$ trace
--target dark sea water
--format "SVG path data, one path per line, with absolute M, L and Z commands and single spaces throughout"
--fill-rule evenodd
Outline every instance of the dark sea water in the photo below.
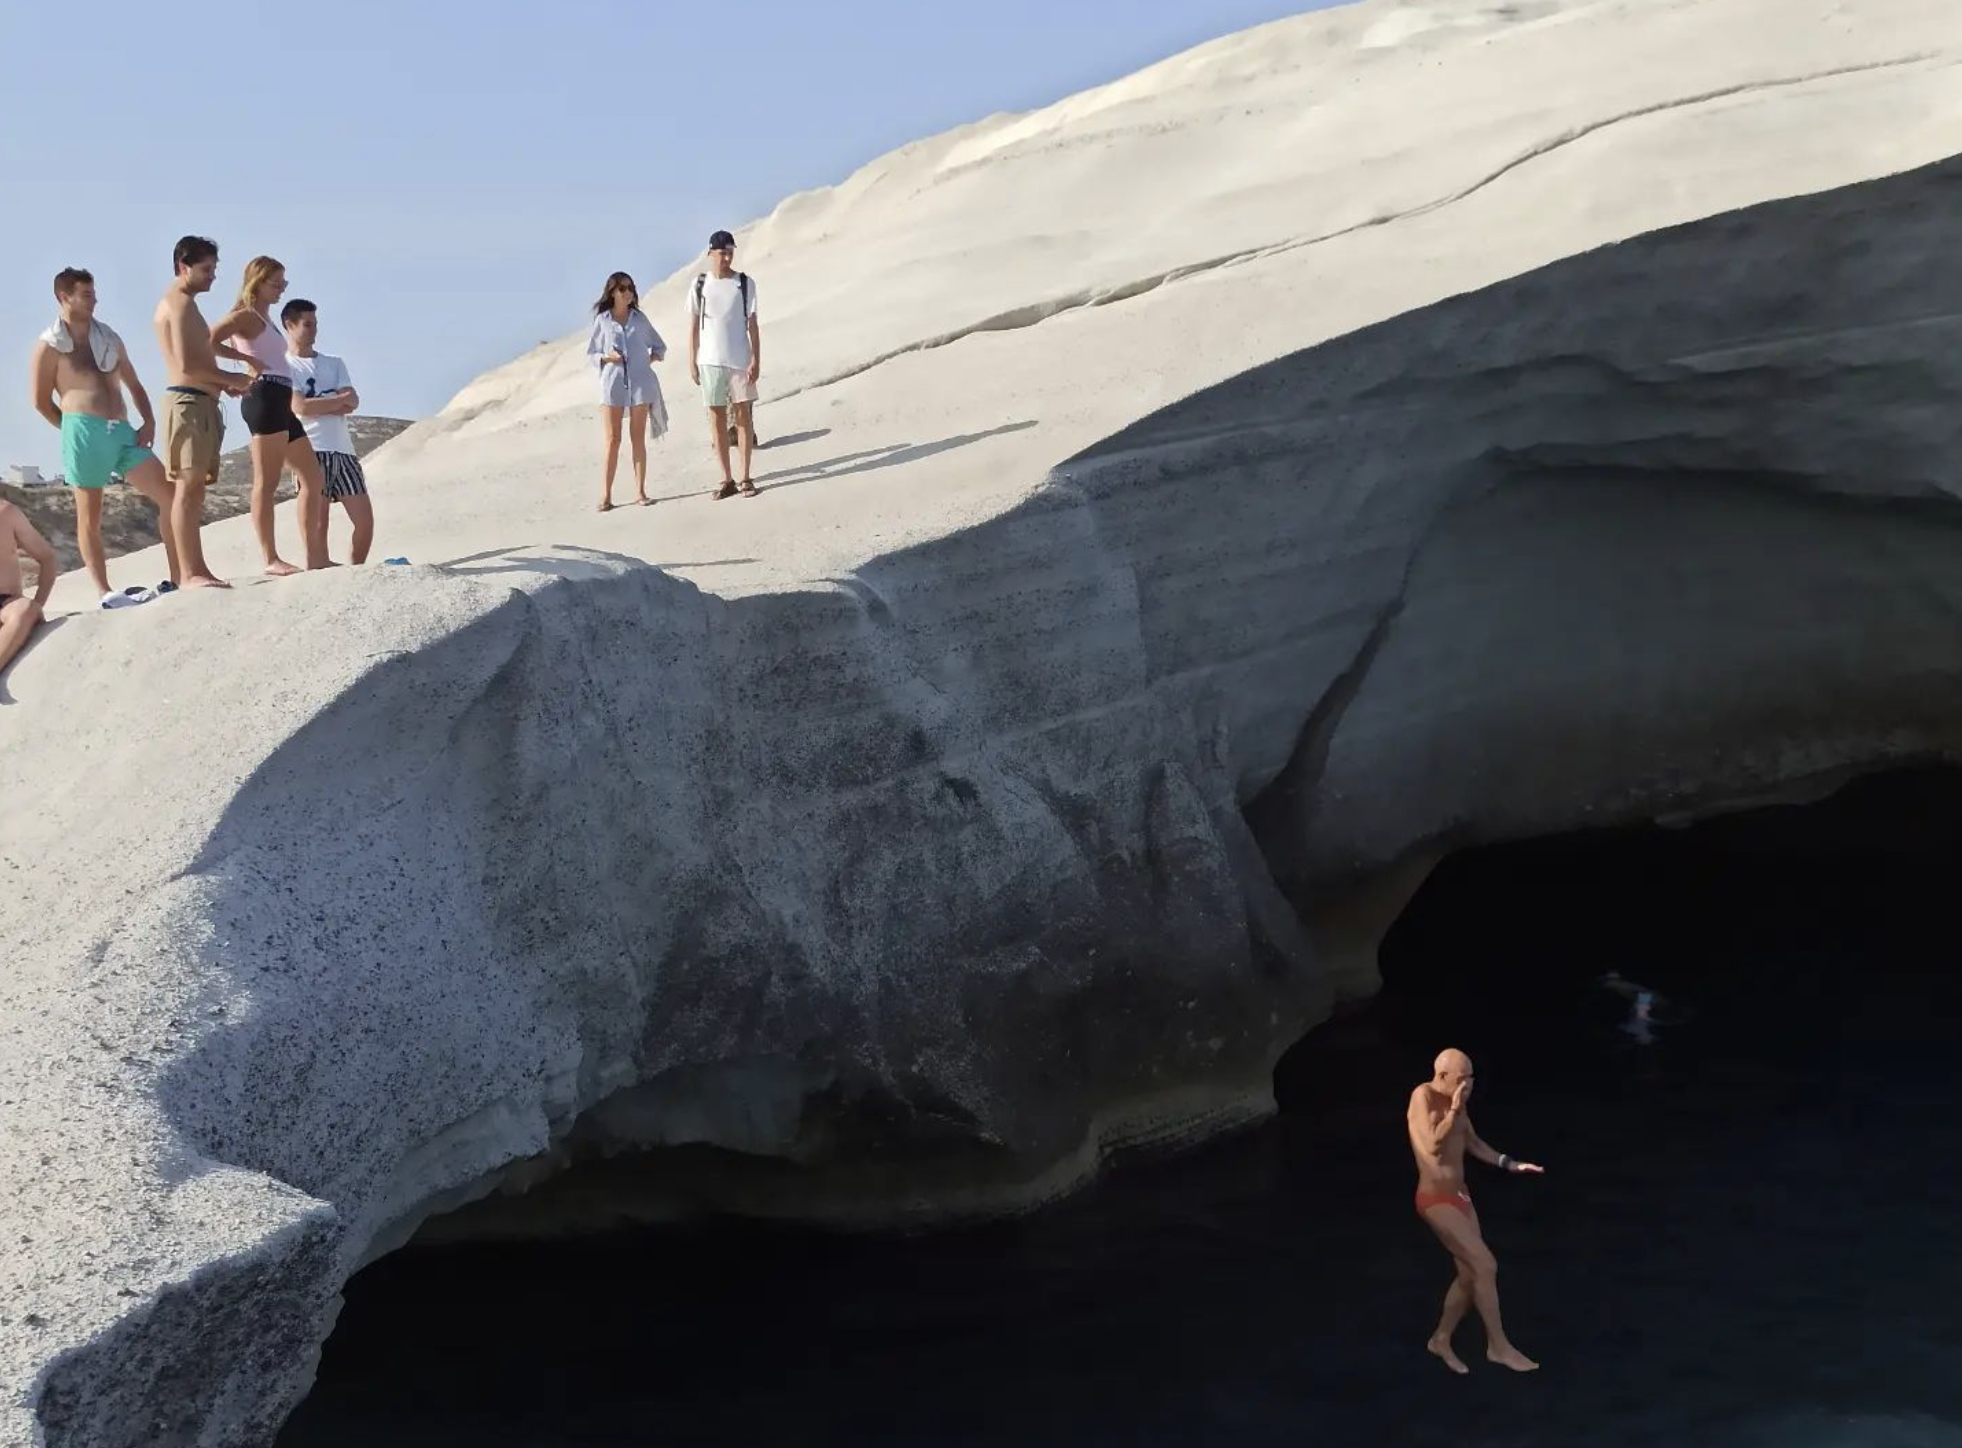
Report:
M 1119 1171 L 1071 1203 L 1018 1223 L 909 1240 L 846 1238 L 731 1223 L 574 1244 L 405 1251 L 356 1279 L 316 1390 L 281 1438 L 281 1448 L 568 1448 L 572 1445 L 1290 1445 L 1599 1448 L 1962 1448 L 1962 973 L 1956 972 L 1962 791 L 1950 776 L 1897 776 L 1858 787 L 1834 803 L 1677 831 L 1569 838 L 1454 857 L 1436 876 L 1385 948 L 1385 993 L 1367 1009 L 1318 1030 L 1283 1063 L 1277 1121 L 1192 1155 Z M 1410 1207 L 1412 1172 L 1400 1122 L 1406 1094 L 1446 1043 L 1475 1054 L 1481 1134 L 1548 1167 L 1545 1179 L 1474 1177 L 1512 1334 L 1545 1368 L 1528 1379 L 1486 1365 L 1475 1317 L 1457 1339 L 1473 1375 L 1455 1379 L 1422 1351 L 1451 1270 Z M 1622 1033 L 1628 1004 L 1592 982 L 1612 968 L 1664 992 L 1653 1046 Z

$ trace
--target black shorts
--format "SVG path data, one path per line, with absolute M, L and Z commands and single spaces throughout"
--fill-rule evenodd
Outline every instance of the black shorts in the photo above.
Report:
M 293 410 L 293 388 L 288 380 L 262 375 L 252 383 L 241 402 L 241 413 L 249 433 L 255 436 L 269 436 L 284 432 L 289 442 L 305 437 L 305 428 Z

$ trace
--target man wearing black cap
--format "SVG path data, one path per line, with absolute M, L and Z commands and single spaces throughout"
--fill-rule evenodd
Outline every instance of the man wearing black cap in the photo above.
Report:
M 690 378 L 700 387 L 709 410 L 722 477 L 714 497 L 723 500 L 740 492 L 749 498 L 758 495 L 751 478 L 751 458 L 754 445 L 752 406 L 757 394 L 761 355 L 756 288 L 752 278 L 733 269 L 734 238 L 727 230 L 717 230 L 709 240 L 708 254 L 709 270 L 696 276 L 691 293 Z M 731 474 L 731 426 L 740 431 L 741 459 L 740 487 Z

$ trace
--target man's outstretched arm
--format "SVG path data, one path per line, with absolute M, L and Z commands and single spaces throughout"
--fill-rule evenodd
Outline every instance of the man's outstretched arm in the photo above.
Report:
M 1467 1150 L 1479 1160 L 1511 1172 L 1534 1174 L 1543 1174 L 1545 1169 L 1535 1164 L 1518 1160 L 1496 1150 L 1482 1139 L 1467 1120 L 1468 1139 Z

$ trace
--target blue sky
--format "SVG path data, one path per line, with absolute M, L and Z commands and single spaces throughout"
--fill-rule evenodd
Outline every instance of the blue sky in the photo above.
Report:
M 123 333 L 147 385 L 162 385 L 148 318 L 170 274 L 170 246 L 186 231 L 214 236 L 222 247 L 221 277 L 205 308 L 215 318 L 251 255 L 268 252 L 286 262 L 294 292 L 321 305 L 321 348 L 345 356 L 371 413 L 428 416 L 477 373 L 576 327 L 607 272 L 621 266 L 648 282 L 698 253 L 709 230 L 763 214 L 789 192 L 835 182 L 888 149 L 994 112 L 1034 108 L 1224 33 L 1331 3 L 1319 0 L 993 0 L 967 5 L 891 0 L 684 6 L 651 0 L 348 0 L 316 7 L 184 5 L 108 0 L 87 7 L 0 0 L 0 336 L 14 355 L 15 380 L 0 387 L 0 462 L 56 467 L 59 438 L 30 408 L 26 365 L 35 335 L 53 319 L 52 274 L 71 263 L 95 272 L 103 317 Z

